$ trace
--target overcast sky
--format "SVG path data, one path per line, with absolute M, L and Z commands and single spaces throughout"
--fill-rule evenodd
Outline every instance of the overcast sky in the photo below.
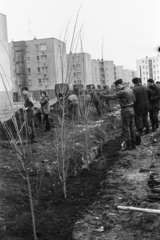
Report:
M 77 0 L 0 0 L 0 12 L 7 16 L 8 28 L 8 38 L 9 42 L 13 41 L 33 39 L 34 35 L 37 38 L 43 38 L 54 37 L 63 40 L 65 35 L 67 24 L 70 19 L 70 24 L 67 33 L 67 51 L 69 51 L 73 32 L 73 28 L 78 10 L 81 6 L 76 30 L 78 33 L 82 25 L 83 45 L 83 51 L 91 54 L 91 59 L 102 59 L 102 53 L 105 60 L 113 60 L 116 65 L 122 65 L 125 69 L 136 70 L 136 59 L 155 56 L 158 54 L 158 48 L 160 45 L 160 0 Z M 30 35 L 29 32 L 29 21 L 30 23 Z M 80 47 L 78 47 L 77 51 L 80 51 Z M 103 52 L 102 49 L 102 41 L 103 43 Z

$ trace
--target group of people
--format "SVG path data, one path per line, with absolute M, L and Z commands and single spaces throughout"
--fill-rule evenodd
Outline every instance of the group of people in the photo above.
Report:
M 90 89 L 89 91 L 85 93 L 89 98 L 89 102 L 94 104 L 98 115 L 101 116 L 102 106 L 108 108 L 110 100 L 119 99 L 119 103 L 121 108 L 122 136 L 123 142 L 122 146 L 122 150 L 130 150 L 136 148 L 136 133 L 141 137 L 143 130 L 147 135 L 150 131 L 150 122 L 153 133 L 159 127 L 159 122 L 158 115 L 160 107 L 160 86 L 159 82 L 155 83 L 153 79 L 147 79 L 147 86 L 143 85 L 140 78 L 135 78 L 132 80 L 134 87 L 130 88 L 124 84 L 122 79 L 119 79 L 114 82 L 117 90 L 115 94 L 110 94 L 109 91 L 96 92 L 94 89 Z M 29 92 L 27 87 L 23 87 L 22 92 L 24 96 L 24 104 L 26 112 L 26 116 L 31 142 L 34 142 L 35 133 L 34 126 L 34 103 L 31 95 Z M 43 123 L 45 123 L 45 131 L 50 131 L 49 112 L 50 109 L 49 104 L 49 98 L 45 91 L 41 91 L 40 95 L 41 112 L 43 116 Z M 73 91 L 67 96 L 67 110 L 74 119 L 78 119 L 79 113 L 79 100 L 77 96 Z M 63 100 L 62 96 L 58 98 L 60 102 Z M 102 103 L 106 101 L 107 105 Z
M 26 125 L 27 130 L 28 138 L 33 144 L 35 137 L 34 117 L 34 102 L 32 97 L 28 90 L 28 87 L 23 87 L 22 89 L 22 93 L 24 97 L 25 116 L 25 120 L 27 127 Z M 41 91 L 40 96 L 41 94 L 40 99 L 39 101 L 41 105 L 41 111 L 43 115 L 43 124 L 45 124 L 45 131 L 50 131 L 50 126 L 49 115 L 48 117 L 50 110 L 49 101 L 49 97 L 45 91 Z M 39 119 L 41 123 L 41 115 Z
M 104 98 L 110 100 L 119 99 L 119 103 L 121 108 L 122 132 L 123 142 L 122 146 L 122 150 L 130 150 L 136 148 L 136 129 L 140 136 L 145 128 L 145 134 L 148 134 L 150 131 L 149 118 L 150 118 L 151 125 L 153 133 L 159 127 L 159 123 L 158 116 L 160 105 L 160 87 L 157 82 L 156 84 L 153 79 L 148 79 L 147 82 L 148 86 L 143 86 L 140 78 L 134 78 L 132 81 L 134 85 L 132 89 L 124 85 L 123 80 L 119 79 L 114 82 L 118 91 L 116 93 L 112 94 L 105 95 L 101 94 L 101 98 Z

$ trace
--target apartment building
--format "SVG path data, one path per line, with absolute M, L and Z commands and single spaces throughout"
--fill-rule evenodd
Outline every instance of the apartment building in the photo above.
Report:
M 160 55 L 155 56 L 157 57 L 147 57 L 143 59 L 136 60 L 137 70 L 137 76 L 141 78 L 143 84 L 147 84 L 147 80 L 150 78 L 151 78 L 156 81 L 160 81 Z
M 100 85 L 101 85 L 100 79 L 100 75 L 99 62 L 98 61 L 93 59 L 91 62 L 92 66 L 92 82 L 95 86 Z
M 10 62 L 8 54 L 8 47 L 7 28 L 7 22 L 6 15 L 0 13 L 0 54 L 0 109 L 9 108 L 11 103 L 13 102 L 12 91 L 12 86 L 10 68 Z
M 114 69 L 114 65 L 113 61 L 108 61 L 101 59 L 102 60 L 97 59 L 99 60 L 92 60 L 92 76 L 93 82 L 96 86 L 99 85 L 104 86 L 106 85 L 111 86 L 114 81 L 115 77 Z
M 123 79 L 124 72 L 123 71 L 123 66 L 114 66 L 115 74 L 115 80 L 119 79 Z
M 84 53 L 73 53 L 67 54 L 67 83 L 71 84 L 69 85 L 79 84 L 83 84 L 84 87 L 89 84 L 92 84 L 92 70 L 91 59 L 91 55 L 87 53 L 83 52 Z
M 65 43 L 61 41 L 54 38 L 38 39 L 34 38 L 33 40 L 12 42 L 9 44 L 9 48 L 10 54 L 12 60 L 11 67 L 11 74 L 13 86 L 13 92 L 15 97 L 19 102 L 21 94 L 21 88 L 24 86 L 28 86 L 30 91 L 35 99 L 39 101 L 40 91 L 45 90 L 49 94 L 50 98 L 55 98 L 55 91 L 54 91 L 56 83 L 62 83 L 66 76 L 66 47 Z

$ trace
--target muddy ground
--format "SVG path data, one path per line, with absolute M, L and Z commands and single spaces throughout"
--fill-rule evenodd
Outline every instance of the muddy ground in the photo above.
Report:
M 37 131 L 37 141 L 33 146 L 33 150 L 38 171 L 34 172 L 30 172 L 30 176 L 35 212 L 37 236 L 39 240 L 103 240 L 115 240 L 113 239 L 123 240 L 160 239 L 160 231 L 159 229 L 160 219 L 159 215 L 117 210 L 117 205 L 131 206 L 147 208 L 160 209 L 160 203 L 156 201 L 150 202 L 147 197 L 149 188 L 148 181 L 150 174 L 150 165 L 159 163 L 160 149 L 160 134 L 158 130 L 154 135 L 151 133 L 142 137 L 142 143 L 136 150 L 121 152 L 120 147 L 121 138 L 118 132 L 115 135 L 115 128 L 110 135 L 110 140 L 106 138 L 103 147 L 103 151 L 98 153 L 98 157 L 91 163 L 89 171 L 84 168 L 75 173 L 75 171 L 71 172 L 67 182 L 67 199 L 64 198 L 61 182 L 57 178 L 56 167 L 51 169 L 49 163 L 56 164 L 53 141 L 55 134 L 55 129 L 47 133 L 40 128 Z M 5 141 L 0 141 L 0 148 L 0 239 L 7 240 L 29 240 L 33 239 L 29 200 L 26 181 L 23 176 L 23 172 L 15 154 L 8 143 Z M 107 127 L 103 126 L 102 130 L 107 132 Z M 98 137 L 92 146 L 100 141 Z M 154 137 L 158 143 L 153 143 Z

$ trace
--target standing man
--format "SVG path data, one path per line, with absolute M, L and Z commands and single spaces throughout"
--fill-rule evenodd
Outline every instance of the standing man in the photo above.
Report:
M 141 83 L 141 79 L 139 78 L 133 78 L 132 81 L 134 85 L 133 90 L 132 88 L 135 98 L 134 108 L 135 114 L 135 121 L 136 127 L 138 131 L 140 134 L 141 136 L 144 127 L 146 128 L 146 132 L 144 133 L 148 134 L 149 132 L 149 123 L 148 119 L 149 107 L 149 100 L 150 100 L 152 95 L 152 91 L 148 88 L 147 87 L 142 85 Z
M 150 100 L 150 118 L 152 125 L 152 131 L 155 132 L 155 129 L 159 127 L 158 118 L 159 108 L 160 92 L 160 88 L 155 84 L 153 79 L 149 79 L 147 80 L 149 89 L 152 91 L 152 96 Z
M 25 114 L 26 122 L 27 132 L 30 142 L 33 143 L 34 141 L 35 136 L 34 119 L 34 102 L 31 95 L 28 90 L 28 87 L 23 87 L 22 89 L 22 93 L 24 96 L 24 100 Z
M 47 123 L 46 124 L 46 128 L 45 131 L 50 131 L 50 124 L 48 116 L 49 112 L 49 95 L 48 97 L 45 91 L 41 91 L 41 94 L 40 101 L 42 113 L 44 116 L 43 122 Z
M 134 121 L 135 115 L 134 110 L 133 105 L 134 107 L 135 98 L 133 93 L 131 89 L 125 86 L 122 80 L 123 79 L 119 79 L 114 82 L 115 86 L 116 84 L 116 89 L 119 91 L 114 94 L 108 95 L 101 95 L 102 98 L 107 98 L 105 99 L 113 100 L 118 98 L 121 108 L 122 128 L 122 135 L 123 141 L 122 146 L 122 150 L 131 150 L 136 148 L 135 143 L 135 119 Z

